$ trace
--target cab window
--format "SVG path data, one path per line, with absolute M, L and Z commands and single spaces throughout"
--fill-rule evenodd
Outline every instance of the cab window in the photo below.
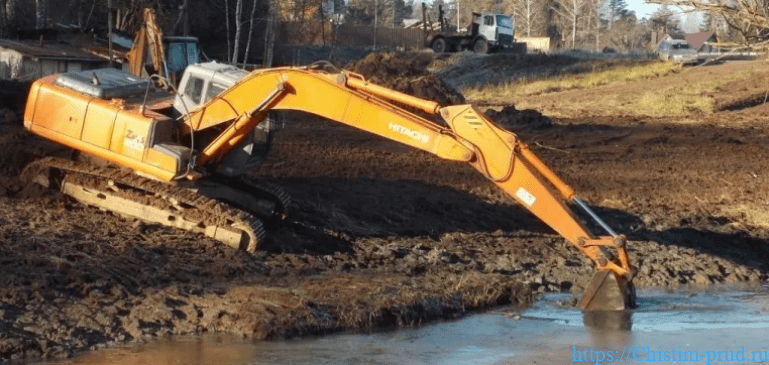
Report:
M 492 16 L 484 16 L 484 25 L 494 26 L 494 17 Z
M 226 88 L 225 86 L 214 83 L 210 83 L 208 88 L 204 102 L 208 102 L 210 100 L 223 92 Z
M 188 82 L 185 88 L 184 93 L 187 97 L 191 99 L 196 106 L 200 103 L 204 84 L 203 80 L 199 78 L 191 77 Z

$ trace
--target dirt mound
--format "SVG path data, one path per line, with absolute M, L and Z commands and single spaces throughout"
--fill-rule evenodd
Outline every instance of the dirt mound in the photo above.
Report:
M 757 74 L 746 80 L 739 80 L 728 83 L 721 86 L 714 92 L 708 94 L 709 97 L 713 98 L 713 111 L 733 111 L 740 110 L 764 104 L 769 100 L 769 92 L 767 92 L 766 86 L 769 79 L 769 75 L 765 74 Z
M 488 109 L 484 112 L 491 120 L 504 127 L 507 129 L 514 131 L 522 129 L 529 129 L 534 130 L 552 127 L 552 121 L 547 117 L 543 115 L 538 111 L 533 109 L 517 110 L 514 105 L 513 105 L 503 107 L 499 112 L 493 109 Z
M 350 63 L 344 68 L 362 75 L 372 82 L 407 94 L 430 100 L 436 101 L 445 106 L 465 103 L 464 96 L 454 88 L 448 85 L 435 75 L 426 70 L 427 65 L 432 61 L 432 56 L 427 53 L 372 53 L 362 60 Z

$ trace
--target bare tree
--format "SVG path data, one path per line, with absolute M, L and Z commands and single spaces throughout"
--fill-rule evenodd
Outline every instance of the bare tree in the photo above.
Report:
M 595 40 L 595 50 L 600 52 L 600 42 L 601 20 L 601 11 L 605 0 L 587 0 L 585 7 L 587 8 L 587 14 L 585 18 L 585 42 L 587 42 L 590 35 L 591 27 L 593 31 L 592 34 Z
M 741 36 L 741 41 L 747 44 L 764 44 L 769 43 L 769 0 L 645 0 L 649 3 L 671 6 L 687 7 L 702 11 L 721 18 L 733 29 L 737 31 Z
M 587 0 L 560 0 L 553 8 L 562 20 L 572 28 L 571 33 L 571 47 L 574 48 L 576 41 L 576 36 L 578 29 L 578 25 L 583 15 L 583 11 Z
M 663 5 L 650 15 L 650 20 L 652 24 L 652 30 L 657 32 L 670 33 L 675 33 L 680 31 L 680 21 L 677 15 L 667 6 Z
M 279 15 L 279 0 L 269 0 L 268 22 L 265 33 L 265 50 L 263 60 L 263 66 L 268 67 L 272 66 L 273 52 L 274 48 L 276 27 Z
M 224 0 L 225 6 L 224 10 L 225 12 L 225 21 L 226 25 L 225 31 L 227 42 L 227 60 L 230 60 L 232 56 L 232 45 L 230 37 L 230 30 L 229 7 L 229 0 Z
M 241 35 L 242 24 L 241 20 L 242 18 L 243 0 L 237 0 L 236 4 L 235 17 L 235 27 L 234 44 L 232 57 L 231 61 L 233 64 L 237 64 L 239 52 L 239 48 Z
M 252 8 L 251 13 L 249 20 L 249 30 L 247 42 L 243 60 L 243 67 L 245 68 L 248 57 L 254 29 L 254 21 L 258 0 L 253 0 Z
M 517 20 L 516 25 L 520 24 L 521 31 L 524 32 L 527 37 L 530 37 L 532 32 L 532 28 L 537 29 L 542 22 L 542 11 L 544 8 L 545 4 L 543 0 L 514 0 L 512 5 L 513 5 L 512 13 Z
M 346 18 L 353 23 L 368 25 L 373 25 L 375 17 L 377 24 L 396 27 L 403 24 L 403 19 L 411 15 L 411 8 L 402 0 L 350 0 L 347 5 L 346 10 L 347 15 Z

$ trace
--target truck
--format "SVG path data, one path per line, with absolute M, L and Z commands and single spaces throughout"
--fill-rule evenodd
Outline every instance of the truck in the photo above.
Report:
M 472 22 L 468 30 L 464 32 L 460 32 L 455 29 L 450 29 L 444 16 L 442 6 L 439 5 L 440 31 L 436 33 L 428 31 L 425 23 L 425 31 L 428 35 L 426 39 L 426 45 L 436 53 L 453 52 L 460 52 L 466 50 L 470 50 L 476 53 L 483 54 L 505 50 L 516 52 L 525 53 L 525 43 L 516 43 L 514 37 L 515 33 L 513 19 L 509 16 L 504 14 L 487 12 L 472 12 Z
M 516 134 L 497 125 L 473 105 L 446 106 L 373 84 L 357 73 L 329 69 L 324 62 L 303 67 L 264 68 L 248 72 L 229 65 L 211 62 L 188 65 L 176 93 L 155 87 L 152 81 L 117 69 L 101 69 L 46 76 L 32 84 L 25 109 L 24 127 L 34 134 L 74 150 L 70 157 L 45 157 L 29 163 L 21 173 L 22 180 L 58 190 L 82 203 L 124 216 L 207 235 L 235 249 L 254 253 L 269 232 L 269 227 L 279 226 L 290 215 L 291 197 L 278 186 L 254 178 L 247 173 L 267 156 L 276 120 L 284 111 L 303 112 L 366 131 L 451 161 L 468 164 L 558 233 L 596 265 L 596 272 L 582 296 L 579 307 L 585 310 L 624 310 L 636 304 L 632 281 L 636 271 L 628 260 L 625 235 L 617 234 L 577 197 L 575 190 L 552 171 Z M 608 235 L 594 235 L 578 215 L 580 211 L 604 229 Z

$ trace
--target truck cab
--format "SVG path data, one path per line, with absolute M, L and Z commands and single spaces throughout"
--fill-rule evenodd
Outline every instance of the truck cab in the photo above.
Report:
M 448 27 L 445 19 L 443 19 L 442 7 L 439 6 L 439 13 L 441 17 L 441 31 L 426 40 L 435 53 L 440 53 L 454 51 L 472 50 L 473 52 L 483 54 L 500 50 L 506 48 L 510 48 L 514 47 L 514 26 L 512 18 L 510 16 L 498 13 L 484 12 L 476 12 L 472 13 L 472 22 L 466 32 L 447 31 Z
M 471 36 L 473 36 L 472 48 L 475 53 L 486 53 L 494 49 L 512 46 L 514 35 L 513 23 L 512 18 L 504 14 L 488 13 L 473 13 L 473 20 L 471 28 Z

